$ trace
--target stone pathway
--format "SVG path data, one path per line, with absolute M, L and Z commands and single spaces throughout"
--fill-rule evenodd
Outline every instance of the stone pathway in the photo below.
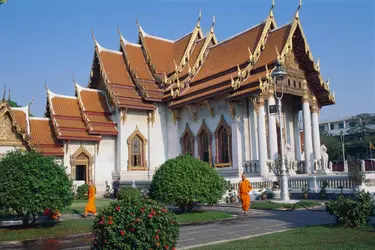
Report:
M 178 249 L 187 249 L 203 245 L 227 241 L 252 237 L 269 233 L 287 230 L 293 228 L 314 225 L 327 224 L 334 223 L 334 218 L 326 213 L 319 211 L 313 211 L 299 210 L 291 212 L 289 211 L 272 211 L 250 210 L 247 217 L 241 215 L 241 209 L 236 206 L 216 206 L 212 207 L 204 207 L 204 209 L 226 211 L 235 215 L 239 215 L 237 219 L 198 225 L 184 226 L 180 228 L 180 235 L 178 243 Z M 33 240 L 4 245 L 0 243 L 0 249 L 7 249 L 11 250 L 20 249 L 88 249 L 88 244 L 89 236 L 85 235 L 78 235 L 78 236 L 55 239 Z

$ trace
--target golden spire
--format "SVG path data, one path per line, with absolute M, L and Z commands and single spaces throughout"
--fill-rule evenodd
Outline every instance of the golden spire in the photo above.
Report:
M 47 83 L 47 79 L 46 81 L 45 79 L 44 86 L 46 90 L 47 92 L 48 90 Z
M 201 27 L 200 26 L 200 21 L 202 18 L 202 12 L 200 8 L 199 10 L 199 14 L 197 22 L 197 28 Z
M 5 101 L 6 91 L 6 84 L 4 84 L 4 89 L 3 96 L 2 100 Z
M 8 92 L 8 101 L 12 100 L 11 99 L 11 92 L 9 87 Z
M 295 19 L 298 20 L 299 18 L 299 11 L 302 6 L 302 0 L 300 0 L 299 5 L 296 11 L 295 15 Z
M 76 84 L 77 84 L 76 80 L 75 79 L 75 73 L 73 73 L 72 78 L 73 83 Z
M 118 23 L 117 26 L 117 32 L 121 38 L 121 35 L 122 37 Z
M 271 8 L 269 13 L 269 17 L 272 18 L 274 17 L 273 10 L 273 9 L 275 5 L 275 1 L 273 0 L 272 1 L 272 3 Z
M 212 24 L 210 29 L 210 33 L 213 34 L 214 32 L 215 18 L 215 14 L 213 17 Z
M 92 27 L 92 39 L 96 42 L 95 34 L 94 33 L 94 29 Z

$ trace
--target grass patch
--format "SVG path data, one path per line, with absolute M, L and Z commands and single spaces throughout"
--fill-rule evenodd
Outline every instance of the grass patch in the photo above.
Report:
M 0 241 L 15 241 L 31 239 L 50 238 L 61 237 L 89 232 L 93 224 L 93 218 L 89 218 L 87 219 L 81 219 L 69 220 L 57 223 L 50 222 L 50 223 L 37 224 L 30 228 L 15 227 L 11 229 L 0 229 Z
M 180 214 L 176 214 L 177 220 L 180 224 L 184 224 L 196 222 L 202 222 L 216 220 L 220 220 L 232 217 L 230 213 L 229 213 L 217 211 L 197 211 L 195 212 Z
M 253 203 L 252 201 L 251 208 L 253 209 L 268 210 L 283 209 L 281 208 L 291 209 L 293 208 L 295 204 L 294 204 L 274 203 L 270 201 L 254 201 Z M 312 207 L 321 205 L 321 203 L 320 202 L 305 200 L 307 201 L 301 201 L 302 204 L 307 207 Z M 297 203 L 296 208 L 303 208 L 303 206 Z
M 197 248 L 197 250 L 230 250 L 234 249 L 238 250 L 253 249 L 293 249 L 321 249 L 319 250 L 330 249 L 350 250 L 357 249 L 374 249 L 375 243 L 374 228 L 366 228 L 356 229 L 344 228 L 333 226 L 313 226 L 315 227 L 310 227 L 295 229 L 289 231 L 251 238 L 250 239 L 234 241 L 226 243 Z
M 65 209 L 61 212 L 64 214 L 83 214 L 84 212 L 84 210 L 87 204 L 87 200 L 75 200 L 70 207 L 70 208 Z M 112 202 L 117 200 L 109 199 L 96 199 L 95 202 L 97 212 L 99 212 L 105 207 Z
M 0 229 L 0 241 L 16 241 L 34 239 L 49 238 L 53 237 L 54 238 L 90 232 L 93 224 L 93 217 L 90 216 L 86 219 L 78 219 L 68 220 L 57 223 L 48 223 L 38 224 L 31 228 L 15 227 L 11 229 Z M 213 220 L 218 220 L 228 218 L 232 216 L 228 213 L 215 211 L 204 211 L 200 212 L 196 212 L 181 214 L 176 214 L 178 222 L 181 224 L 196 222 L 201 222 Z

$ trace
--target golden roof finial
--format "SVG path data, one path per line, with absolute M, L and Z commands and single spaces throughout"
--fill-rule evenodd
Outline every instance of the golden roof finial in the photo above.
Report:
M 8 92 L 8 101 L 12 100 L 11 99 L 11 92 L 9 87 Z
M 46 90 L 47 92 L 48 90 L 47 83 L 47 79 L 46 81 L 45 79 L 44 86 Z
M 320 58 L 318 57 L 317 63 L 317 67 L 320 68 Z
M 121 38 L 121 35 L 122 37 L 118 23 L 117 26 L 117 32 Z
M 197 23 L 197 27 L 200 27 L 200 21 L 202 18 L 202 12 L 200 8 L 199 10 L 199 14 Z
M 178 72 L 178 67 L 175 60 L 174 59 L 175 72 Z
M 73 83 L 76 84 L 77 84 L 76 80 L 75 79 L 75 73 L 73 73 L 72 78 Z
M 92 28 L 92 38 L 95 42 L 96 40 L 94 32 L 94 28 Z
M 215 19 L 215 14 L 213 17 L 212 24 L 210 30 L 210 31 L 213 35 L 214 31 Z
M 5 101 L 6 91 L 6 84 L 4 84 L 4 89 L 3 96 L 2 100 Z
M 269 13 L 269 17 L 272 18 L 274 17 L 273 10 L 273 9 L 275 5 L 275 1 L 273 0 L 272 1 L 272 3 L 271 8 Z
M 302 6 L 302 0 L 300 0 L 299 3 L 299 5 L 296 11 L 295 15 L 295 19 L 298 20 L 299 18 L 299 11 Z
M 30 110 L 30 106 L 34 103 L 34 95 L 32 95 L 32 99 L 29 103 L 28 105 Z

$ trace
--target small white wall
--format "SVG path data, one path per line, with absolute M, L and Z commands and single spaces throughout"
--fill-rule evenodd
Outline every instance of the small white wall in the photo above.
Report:
M 0 146 L 0 158 L 6 154 L 7 152 L 12 151 L 16 148 L 12 146 Z

